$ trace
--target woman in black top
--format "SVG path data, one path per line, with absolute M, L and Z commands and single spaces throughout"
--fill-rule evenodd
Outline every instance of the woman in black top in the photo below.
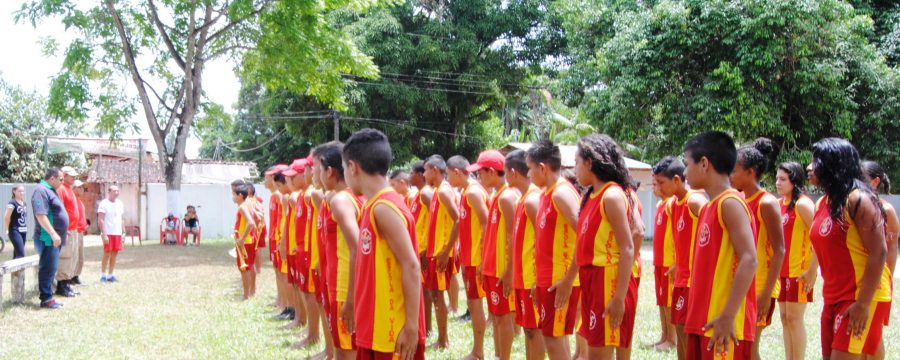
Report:
M 199 242 L 200 232 L 199 222 L 196 211 L 195 207 L 191 205 L 187 205 L 187 211 L 183 218 L 185 226 L 185 233 L 183 236 L 185 239 L 185 244 L 189 234 L 190 235 L 193 235 L 193 240 L 192 244 L 195 245 Z
M 27 211 L 26 204 L 24 200 L 25 196 L 25 186 L 19 185 L 12 189 L 12 198 L 8 203 L 4 218 L 4 228 L 13 245 L 14 251 L 13 259 L 24 257 L 24 244 L 27 232 Z

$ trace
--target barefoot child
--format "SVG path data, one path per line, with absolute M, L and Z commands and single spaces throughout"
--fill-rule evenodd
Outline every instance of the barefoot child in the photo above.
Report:
M 360 219 L 359 251 L 355 270 L 357 282 L 354 291 L 355 304 L 356 344 L 358 348 L 358 359 L 366 360 L 389 359 L 417 360 L 424 359 L 425 339 L 423 299 L 416 245 L 414 219 L 406 206 L 404 197 L 391 189 L 385 176 L 392 161 L 390 145 L 385 135 L 376 130 L 365 129 L 352 134 L 343 150 L 343 159 L 347 182 L 354 192 L 363 194 L 368 200 L 362 210 Z
M 243 184 L 236 186 L 232 192 L 232 198 L 234 202 L 238 207 L 234 237 L 235 241 L 237 261 L 238 267 L 241 273 L 243 293 L 241 298 L 245 301 L 254 295 L 255 279 L 254 261 L 256 240 L 255 235 L 256 226 L 252 208 L 248 202 L 246 201 L 249 195 L 247 185 Z
M 661 199 L 656 205 L 653 239 L 653 256 L 656 302 L 660 310 L 660 318 L 662 329 L 660 340 L 652 347 L 657 350 L 667 350 L 676 347 L 676 337 L 675 328 L 671 320 L 672 294 L 674 283 L 674 277 L 669 275 L 669 269 L 675 264 L 675 248 L 673 230 L 670 219 L 672 205 L 675 200 L 674 196 L 668 196 L 661 188 L 661 184 L 670 177 L 663 173 L 669 172 L 669 168 L 676 159 L 671 156 L 666 156 L 653 167 L 653 190 L 655 195 Z
M 435 190 L 429 206 L 429 214 L 428 237 L 426 254 L 427 260 L 425 279 L 426 297 L 430 298 L 434 305 L 438 328 L 438 336 L 436 348 L 445 350 L 449 345 L 447 330 L 448 311 L 444 296 L 453 275 L 453 266 L 451 262 L 458 237 L 458 203 L 455 192 L 446 180 L 447 170 L 446 161 L 439 155 L 433 155 L 425 161 L 425 178 L 428 184 Z

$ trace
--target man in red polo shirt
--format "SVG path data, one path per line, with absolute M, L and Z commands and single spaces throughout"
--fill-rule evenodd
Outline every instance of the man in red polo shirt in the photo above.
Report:
M 60 250 L 58 267 L 56 277 L 57 283 L 56 294 L 65 297 L 73 297 L 78 294 L 71 288 L 70 283 L 75 274 L 77 262 L 76 249 L 80 248 L 79 243 L 78 229 L 83 215 L 80 210 L 78 205 L 78 201 L 73 190 L 74 183 L 78 174 L 76 170 L 68 165 L 60 169 L 63 174 L 63 184 L 58 188 L 57 192 L 64 205 L 69 218 L 69 225 L 67 231 L 67 237 Z

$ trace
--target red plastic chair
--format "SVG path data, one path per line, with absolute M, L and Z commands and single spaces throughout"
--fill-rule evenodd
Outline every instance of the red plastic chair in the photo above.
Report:
M 180 221 L 176 215 L 171 217 L 167 216 L 161 220 L 160 227 L 160 245 L 164 245 L 168 243 L 166 241 L 169 235 L 171 235 L 171 239 L 174 239 L 175 243 L 181 245 L 182 239 Z M 173 223 L 171 227 L 166 224 L 170 221 Z
M 180 221 L 181 239 L 181 244 L 187 246 L 187 240 L 190 234 L 187 230 L 187 227 L 184 220 Z M 198 219 L 197 221 L 197 234 L 194 235 L 195 245 L 199 246 L 201 242 L 202 227 Z

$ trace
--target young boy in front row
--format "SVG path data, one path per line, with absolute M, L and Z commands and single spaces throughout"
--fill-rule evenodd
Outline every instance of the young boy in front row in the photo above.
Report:
M 249 193 L 247 185 L 242 184 L 234 187 L 232 194 L 233 202 L 238 205 L 238 210 L 236 218 L 234 237 L 238 269 L 241 273 L 242 285 L 243 290 L 242 299 L 246 300 L 253 296 L 255 291 L 255 271 L 254 267 L 256 244 L 256 226 L 254 212 L 250 202 L 246 201 L 249 195 Z
M 447 330 L 448 310 L 447 305 L 444 301 L 444 295 L 447 291 L 453 276 L 453 266 L 452 261 L 458 237 L 458 203 L 455 192 L 446 180 L 447 166 L 443 158 L 439 155 L 432 155 L 425 161 L 425 178 L 429 186 L 434 189 L 429 208 L 429 214 L 428 237 L 426 255 L 427 264 L 425 272 L 425 287 L 427 296 L 432 300 L 434 306 L 438 329 L 438 338 L 435 347 L 439 349 L 445 349 L 449 347 L 449 340 Z
M 684 330 L 687 334 L 687 359 L 751 359 L 757 316 L 754 278 L 757 268 L 757 257 L 752 223 L 748 207 L 737 191 L 731 187 L 729 177 L 735 166 L 737 155 L 734 143 L 730 136 L 721 132 L 705 132 L 693 137 L 684 145 L 684 156 L 687 166 L 686 175 L 692 188 L 705 190 L 712 200 L 702 208 L 699 216 L 691 281 L 691 287 Z
M 386 175 L 392 160 L 392 153 L 387 137 L 377 130 L 363 129 L 353 134 L 348 140 L 343 150 L 343 160 L 347 182 L 354 192 L 361 193 L 368 199 L 363 208 L 360 218 L 358 256 L 356 265 L 355 308 L 356 337 L 355 343 L 358 348 L 358 359 L 369 360 L 392 359 L 413 360 L 424 359 L 425 340 L 424 305 L 415 235 L 415 221 L 405 202 L 405 198 L 389 187 Z

